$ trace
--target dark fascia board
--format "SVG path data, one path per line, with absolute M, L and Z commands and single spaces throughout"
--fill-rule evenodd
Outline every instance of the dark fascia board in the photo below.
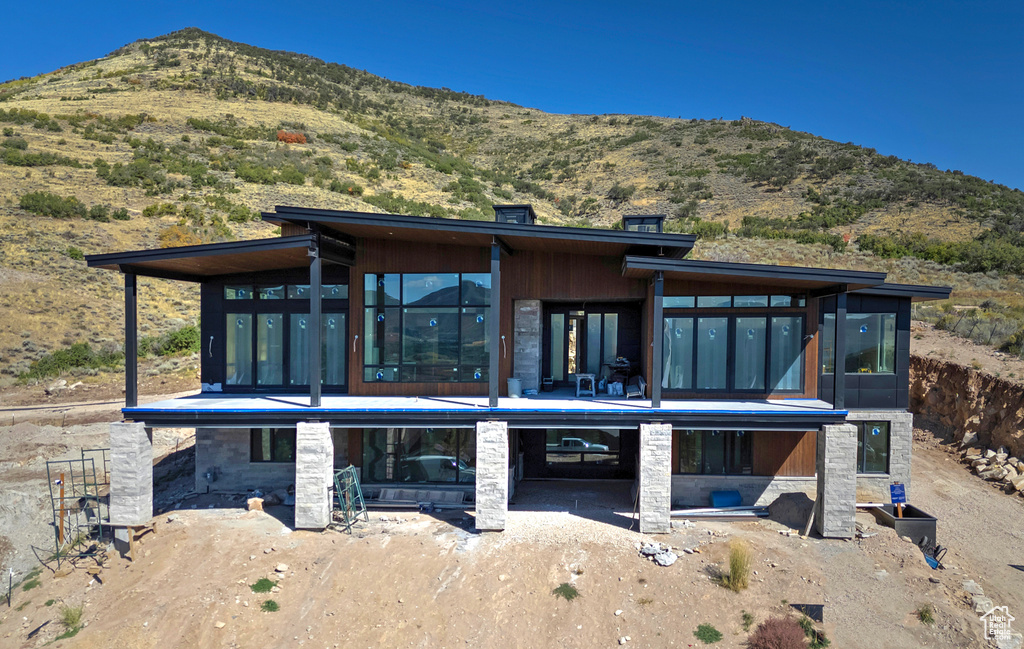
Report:
M 613 243 L 634 246 L 659 247 L 689 251 L 693 246 L 696 239 L 695 235 L 655 233 L 567 227 L 437 218 L 349 211 L 340 211 L 275 205 L 275 212 L 263 212 L 263 219 L 272 222 L 299 222 L 353 224 L 400 228 L 463 232 L 493 236 L 525 237 Z
M 858 294 L 893 297 L 910 298 L 914 302 L 948 299 L 953 288 L 946 286 L 914 285 L 905 284 L 885 283 L 881 285 L 859 290 L 852 292 Z
M 635 428 L 642 424 L 656 422 L 672 424 L 675 428 L 694 428 L 793 431 L 814 431 L 825 425 L 845 423 L 847 410 L 825 410 L 813 413 L 755 414 L 740 412 L 676 412 L 646 408 L 614 413 L 603 411 L 564 412 L 532 411 L 517 409 L 490 409 L 439 411 L 405 410 L 377 411 L 355 410 L 340 411 L 327 408 L 286 409 L 282 410 L 191 411 L 148 409 L 142 406 L 122 409 L 126 419 L 145 423 L 149 427 L 293 427 L 296 423 L 313 420 L 330 422 L 333 427 L 451 427 L 472 428 L 480 421 L 491 420 L 507 421 L 510 427 L 535 428 L 564 428 L 573 427 L 596 428 Z
M 87 267 L 114 269 L 157 277 L 165 277 L 168 272 L 157 269 L 149 269 L 141 265 L 150 262 L 256 252 L 296 248 L 308 248 L 315 247 L 315 234 L 302 235 L 245 241 L 224 242 L 181 247 L 86 255 Z M 180 275 L 172 279 L 201 281 L 205 276 L 193 275 Z
M 623 271 L 629 269 L 703 274 L 726 277 L 735 276 L 754 278 L 817 282 L 827 285 L 843 284 L 865 286 L 874 286 L 883 284 L 886 273 L 772 265 L 695 260 L 679 260 L 649 257 L 627 256 L 623 263 Z

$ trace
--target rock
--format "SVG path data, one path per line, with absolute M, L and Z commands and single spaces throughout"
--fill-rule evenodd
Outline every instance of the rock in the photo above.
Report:
M 621 609 L 620 610 L 616 610 L 614 613 L 615 616 L 620 616 L 623 612 Z
M 984 592 L 981 586 L 972 580 L 966 580 L 961 583 L 963 588 L 968 594 L 975 595 L 983 595 Z
M 1024 635 L 1017 633 L 1012 633 L 1007 636 L 1003 636 L 995 640 L 996 649 L 1020 649 L 1024 643 Z
M 978 432 L 969 431 L 964 433 L 964 435 L 960 443 L 961 447 L 969 447 L 974 445 L 978 443 Z
M 1018 475 L 1017 477 L 1010 480 L 1011 484 L 1013 484 L 1015 491 L 1024 491 L 1024 475 Z
M 220 629 L 224 628 L 225 627 L 225 623 L 221 621 L 219 621 L 214 624 L 215 628 Z
M 996 456 L 996 452 L 990 449 L 986 449 L 984 452 L 983 457 L 987 459 L 991 459 L 995 457 Z
M 974 447 L 976 448 L 971 448 L 967 449 L 966 454 L 966 459 L 972 459 L 981 457 L 982 453 L 982 449 Z
M 1003 479 L 1007 474 L 1007 470 L 1002 467 L 994 467 L 987 470 L 979 472 L 978 476 L 988 481 L 998 481 Z
M 991 599 L 982 595 L 974 595 L 972 598 L 972 603 L 975 613 L 980 614 L 984 614 L 992 610 L 994 605 Z
M 1005 463 L 1009 457 L 1007 453 L 1001 452 L 996 454 L 994 458 L 997 463 Z
M 940 579 L 936 577 L 929 577 L 929 581 L 934 584 L 938 584 L 942 582 L 941 581 Z
M 622 636 L 624 637 L 620 637 L 618 641 L 619 645 L 624 645 L 630 640 L 629 636 Z
M 176 521 L 180 518 L 178 514 L 172 514 L 168 516 L 167 521 L 169 523 Z
M 248 511 L 263 511 L 263 505 L 264 501 L 262 498 L 254 497 L 247 500 L 247 505 Z
M 502 574 L 498 576 L 498 580 L 503 582 L 503 581 L 507 580 L 508 576 L 506 574 Z
M 283 573 L 288 571 L 289 567 L 287 564 L 281 563 L 276 566 L 275 571 L 279 573 Z
M 988 466 L 988 460 L 979 458 L 972 461 L 971 464 L 972 468 L 976 468 L 980 466 Z
M 991 468 L 986 464 L 981 464 L 979 465 L 974 467 L 974 472 L 978 475 L 979 475 L 985 471 L 989 470 Z
M 1003 479 L 1013 482 L 1011 481 L 1016 478 L 1020 475 L 1017 470 L 1007 464 L 1004 468 L 1007 472 Z
M 678 555 L 672 552 L 664 552 L 654 556 L 654 561 L 659 565 L 665 567 L 673 565 L 678 560 Z

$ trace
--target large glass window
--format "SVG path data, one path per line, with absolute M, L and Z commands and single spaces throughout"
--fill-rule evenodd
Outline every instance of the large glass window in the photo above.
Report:
M 548 429 L 546 433 L 546 463 L 549 468 L 566 468 L 571 465 L 598 465 L 611 466 L 618 465 L 620 461 L 620 429 Z
M 485 273 L 411 274 L 366 274 L 364 282 L 365 309 L 364 318 L 364 380 L 371 381 L 434 382 L 482 382 L 488 380 L 490 275 Z
M 846 339 L 845 370 L 847 374 L 860 373 L 874 373 L 893 374 L 895 370 L 896 315 L 892 313 L 846 313 Z M 835 314 L 825 314 L 822 336 L 822 371 L 827 374 L 835 372 Z
M 224 286 L 225 305 L 231 312 L 225 314 L 225 383 L 229 386 L 258 387 L 266 389 L 309 386 L 309 357 L 310 322 L 309 285 L 283 284 Z M 346 284 L 328 284 L 322 286 L 321 380 L 324 385 L 338 387 L 346 385 L 347 335 L 345 312 L 348 290 Z
M 711 475 L 752 475 L 752 453 L 751 434 L 745 431 L 693 430 L 680 431 L 677 472 Z
M 286 463 L 295 461 L 296 437 L 295 429 L 258 428 L 250 430 L 250 462 L 277 462 Z
M 693 348 L 694 340 L 693 336 L 694 318 L 674 318 L 670 317 L 664 319 L 664 342 L 663 346 L 664 366 L 662 384 L 663 388 L 679 390 L 691 390 L 693 385 Z
M 734 372 L 733 385 L 735 391 L 749 391 L 764 390 L 767 341 L 767 331 L 766 318 L 762 317 L 743 317 L 735 319 L 734 348 Z
M 245 313 L 227 313 L 226 318 L 226 385 L 250 386 L 253 384 L 252 367 L 252 315 Z
M 364 483 L 438 483 L 475 484 L 476 449 L 475 444 L 475 431 L 466 429 L 430 428 L 410 429 L 390 428 L 386 429 L 364 429 L 363 434 L 363 461 L 361 478 Z
M 695 388 L 699 390 L 723 390 L 727 388 L 727 364 L 729 340 L 728 333 L 728 318 L 722 317 L 706 318 L 697 318 L 697 328 L 696 332 L 697 342 L 696 377 Z
M 803 389 L 803 315 L 765 317 L 757 316 L 680 317 L 670 315 L 664 319 L 663 336 L 663 370 L 662 387 L 669 390 L 694 391 L 715 390 L 719 391 L 768 393 L 781 391 L 798 392 Z
M 793 391 L 802 389 L 803 369 L 804 365 L 803 348 L 803 318 L 794 316 L 779 316 L 771 318 L 771 340 L 770 344 L 771 354 L 770 390 Z
M 858 458 L 857 469 L 858 473 L 888 473 L 889 467 L 889 455 L 890 433 L 889 422 L 858 422 Z

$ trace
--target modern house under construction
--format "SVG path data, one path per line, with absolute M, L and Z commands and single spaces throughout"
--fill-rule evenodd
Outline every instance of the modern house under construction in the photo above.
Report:
M 707 505 L 711 491 L 738 491 L 744 504 L 767 504 L 784 492 L 804 492 L 816 499 L 816 526 L 825 537 L 852 537 L 857 492 L 883 494 L 891 481 L 910 486 L 911 426 L 908 404 L 911 302 L 949 297 L 949 288 L 886 284 L 885 273 L 688 260 L 695 236 L 662 232 L 663 216 L 624 216 L 621 229 L 603 230 L 537 225 L 530 205 L 496 205 L 494 223 L 280 206 L 262 217 L 282 228 L 278 238 L 88 256 L 89 265 L 125 274 L 127 379 L 125 420 L 111 429 L 111 519 L 115 525 L 139 524 L 152 517 L 152 427 L 196 428 L 196 489 L 232 492 L 295 485 L 295 526 L 321 529 L 329 523 L 333 468 L 356 465 L 367 493 L 396 489 L 450 492 L 475 504 L 477 529 L 503 530 L 510 497 L 519 481 L 544 478 L 625 480 L 636 489 L 642 532 L 667 532 L 673 506 Z M 202 392 L 197 396 L 137 405 L 136 294 L 139 275 L 201 284 Z

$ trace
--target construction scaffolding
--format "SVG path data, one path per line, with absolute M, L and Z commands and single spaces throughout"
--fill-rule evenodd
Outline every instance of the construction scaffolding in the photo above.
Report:
M 80 459 L 51 461 L 46 462 L 55 542 L 55 558 L 59 566 L 62 561 L 101 555 L 100 542 L 109 534 L 109 449 L 85 449 Z
M 351 534 L 353 526 L 358 522 L 360 515 L 368 523 L 369 519 L 356 468 L 350 465 L 334 473 L 334 513 L 332 527 L 345 530 Z

